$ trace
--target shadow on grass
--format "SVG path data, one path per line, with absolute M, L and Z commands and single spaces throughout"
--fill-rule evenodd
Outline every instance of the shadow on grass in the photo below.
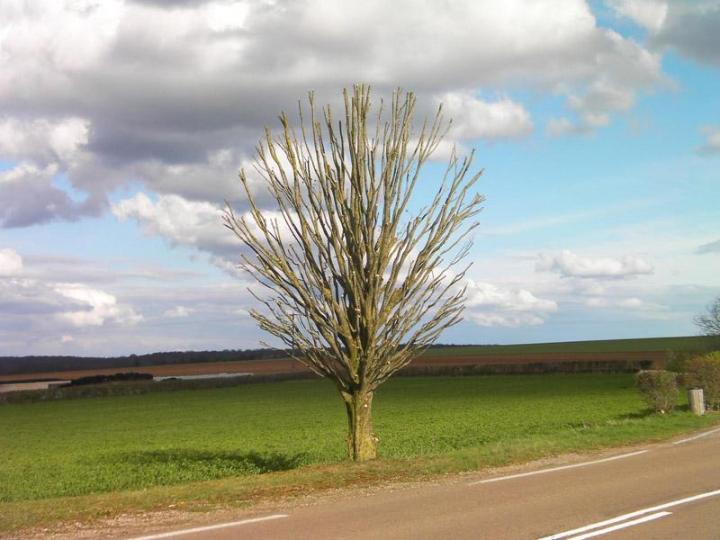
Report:
M 671 415 L 674 412 L 685 413 L 690 412 L 690 407 L 686 404 L 682 404 L 674 407 L 672 412 L 663 414 L 658 412 L 651 408 L 647 408 L 641 411 L 619 415 L 620 416 L 615 417 L 616 420 L 638 420 L 650 417 L 658 417 Z
M 644 409 L 644 410 L 612 416 L 609 420 L 613 422 L 644 419 L 659 414 L 650 409 Z M 577 430 L 592 429 L 605 425 L 608 421 L 607 419 L 598 421 L 594 420 L 574 422 L 566 424 L 569 428 Z M 681 406 L 675 409 L 677 410 L 681 410 Z
M 306 457 L 304 453 L 294 454 L 247 452 L 218 451 L 186 449 L 168 449 L 162 450 L 137 451 L 114 454 L 107 457 L 111 461 L 120 464 L 152 468 L 184 468 L 190 470 L 208 469 L 245 474 L 260 474 L 270 472 L 290 470 L 298 467 L 304 463 Z
M 658 415 L 653 409 L 647 408 L 640 411 L 618 415 L 619 416 L 614 417 L 615 420 L 638 420 Z

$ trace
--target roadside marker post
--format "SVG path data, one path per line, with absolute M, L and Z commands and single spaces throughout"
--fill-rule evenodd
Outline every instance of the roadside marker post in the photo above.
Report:
M 692 388 L 688 390 L 688 400 L 690 407 L 691 411 L 696 415 L 701 416 L 705 414 L 704 392 L 702 388 Z

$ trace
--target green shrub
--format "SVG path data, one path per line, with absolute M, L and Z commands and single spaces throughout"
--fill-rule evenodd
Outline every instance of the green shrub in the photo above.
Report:
M 666 354 L 665 369 L 682 375 L 686 370 L 687 364 L 693 359 L 706 354 L 705 352 L 693 351 L 667 351 Z
M 678 398 L 677 374 L 663 370 L 644 370 L 637 373 L 636 378 L 636 384 L 648 405 L 656 412 L 663 413 L 670 412 L 675 408 Z
M 688 386 L 693 387 L 702 388 L 704 392 L 704 397 L 709 409 L 720 409 L 720 350 L 706 355 L 689 360 L 686 364 L 686 368 L 685 381 Z

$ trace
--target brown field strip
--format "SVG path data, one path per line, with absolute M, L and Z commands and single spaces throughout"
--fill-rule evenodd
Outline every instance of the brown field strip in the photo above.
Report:
M 204 375 L 226 373 L 251 373 L 260 375 L 303 372 L 309 370 L 292 359 L 272 359 L 268 360 L 236 361 L 200 363 L 176 364 L 149 366 L 75 370 L 8 375 L 0 375 L 0 383 L 7 383 L 24 380 L 43 380 L 54 379 L 65 380 L 94 375 L 110 374 L 128 372 L 141 372 L 159 376 Z M 649 360 L 660 364 L 665 358 L 665 353 L 661 351 L 640 352 L 627 352 L 577 353 L 540 353 L 452 356 L 429 356 L 425 355 L 414 360 L 412 366 L 456 366 L 502 364 L 532 364 L 570 362 Z
M 547 363 L 604 361 L 636 361 L 647 360 L 655 362 L 663 362 L 666 356 L 665 351 L 630 351 L 626 352 L 570 353 L 552 353 L 490 354 L 459 356 L 430 356 L 426 354 L 414 360 L 412 364 L 416 366 L 435 365 L 477 365 L 500 364 L 524 364 Z
M 118 373 L 136 372 L 147 373 L 158 376 L 204 375 L 226 373 L 248 373 L 259 374 L 292 373 L 306 370 L 306 368 L 293 360 L 287 359 L 273 359 L 269 360 L 237 361 L 177 364 L 148 366 L 124 367 L 59 371 L 6 375 L 0 375 L 0 383 L 36 379 L 56 379 L 65 380 L 95 375 L 106 375 Z

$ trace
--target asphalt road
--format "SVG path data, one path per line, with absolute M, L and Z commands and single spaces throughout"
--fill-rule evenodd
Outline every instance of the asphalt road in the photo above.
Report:
M 695 436 L 614 455 L 610 454 L 542 467 L 510 471 L 504 476 L 464 476 L 450 483 L 343 496 L 326 503 L 309 506 L 280 508 L 275 513 L 238 517 L 237 522 L 205 526 L 199 530 L 149 533 L 144 540 L 167 538 L 202 540 L 219 539 L 440 539 L 569 539 L 602 538 L 625 539 L 671 539 L 684 538 L 696 540 L 720 538 L 720 428 Z

